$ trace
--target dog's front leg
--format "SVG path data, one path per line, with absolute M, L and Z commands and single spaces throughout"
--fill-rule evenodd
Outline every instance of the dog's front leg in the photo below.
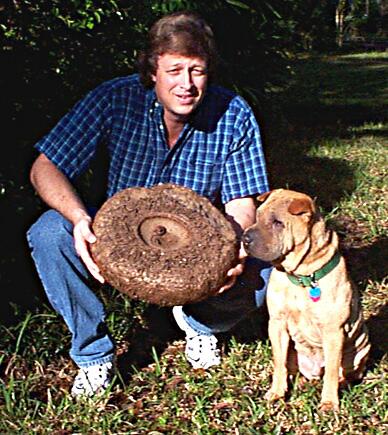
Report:
M 339 383 L 339 371 L 341 363 L 344 339 L 344 335 L 343 330 L 339 327 L 333 330 L 333 327 L 326 325 L 323 329 L 323 346 L 325 365 L 325 372 L 323 380 L 323 387 L 320 408 L 322 411 L 335 410 L 335 411 L 339 409 L 339 399 L 338 395 Z
M 269 336 L 272 348 L 272 352 L 274 369 L 271 389 L 266 393 L 265 398 L 268 400 L 273 401 L 284 397 L 288 387 L 287 382 L 288 373 L 287 370 L 287 357 L 290 338 L 288 333 L 285 319 L 281 318 L 270 319 L 269 322 Z

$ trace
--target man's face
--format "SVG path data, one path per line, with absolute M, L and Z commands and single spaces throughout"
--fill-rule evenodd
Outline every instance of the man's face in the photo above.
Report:
M 189 57 L 177 54 L 164 54 L 158 57 L 158 63 L 156 73 L 151 77 L 155 83 L 155 91 L 159 102 L 163 105 L 165 119 L 185 120 L 198 106 L 203 99 L 206 89 L 208 80 L 207 65 L 203 59 L 196 57 Z

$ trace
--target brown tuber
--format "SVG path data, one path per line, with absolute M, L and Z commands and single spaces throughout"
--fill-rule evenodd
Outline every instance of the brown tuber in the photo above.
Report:
M 92 255 L 106 281 L 115 288 L 133 298 L 164 306 L 182 305 L 200 301 L 216 294 L 226 279 L 226 272 L 236 264 L 238 257 L 239 243 L 235 232 L 230 223 L 220 211 L 207 199 L 199 195 L 190 189 L 172 184 L 165 184 L 147 188 L 134 187 L 122 190 L 107 200 L 97 213 L 93 223 L 93 229 L 98 241 L 90 246 Z

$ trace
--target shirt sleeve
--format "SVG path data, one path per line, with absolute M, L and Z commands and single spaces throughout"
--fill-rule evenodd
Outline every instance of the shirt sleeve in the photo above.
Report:
M 244 102 L 244 108 L 239 115 L 233 133 L 233 143 L 226 162 L 222 186 L 221 200 L 224 204 L 234 199 L 247 196 L 260 194 L 269 190 L 265 158 L 262 145 L 260 130 L 252 110 L 249 107 L 240 96 L 240 101 Z
M 86 170 L 90 161 L 95 154 L 98 145 L 108 133 L 110 104 L 109 103 L 109 91 L 105 83 L 98 87 L 89 93 L 72 108 L 56 125 L 48 134 L 35 144 L 35 148 L 42 153 L 60 169 L 68 178 L 72 180 Z

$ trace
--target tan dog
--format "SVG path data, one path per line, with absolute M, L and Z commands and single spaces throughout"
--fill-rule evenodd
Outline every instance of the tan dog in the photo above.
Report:
M 289 190 L 277 189 L 262 195 L 257 199 L 264 203 L 258 207 L 256 224 L 247 229 L 242 237 L 247 254 L 269 262 L 275 266 L 270 278 L 267 294 L 267 303 L 270 317 L 269 324 L 269 335 L 272 347 L 274 368 L 272 386 L 265 396 L 269 400 L 274 400 L 284 397 L 287 390 L 288 374 L 296 374 L 298 368 L 305 377 L 310 379 L 321 376 L 324 370 L 323 387 L 320 408 L 324 410 L 337 410 L 339 406 L 338 391 L 339 383 L 348 380 L 356 380 L 362 377 L 370 347 L 367 330 L 363 320 L 358 295 L 348 276 L 344 259 L 338 251 L 338 237 L 336 233 L 326 228 L 323 220 L 317 211 L 313 200 L 307 195 Z

